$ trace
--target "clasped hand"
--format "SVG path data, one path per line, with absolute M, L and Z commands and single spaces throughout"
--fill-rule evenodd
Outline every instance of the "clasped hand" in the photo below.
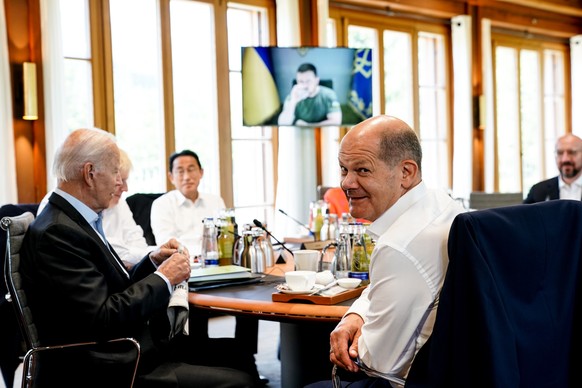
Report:
M 172 238 L 167 242 L 154 251 L 150 253 L 150 259 L 154 261 L 159 266 L 157 270 L 167 277 L 171 285 L 176 285 L 190 278 L 191 269 L 188 250 L 180 244 L 177 240 Z

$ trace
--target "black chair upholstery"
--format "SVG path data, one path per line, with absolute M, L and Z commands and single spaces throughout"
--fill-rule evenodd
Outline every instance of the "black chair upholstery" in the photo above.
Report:
M 0 254 L 2 258 L 2 264 L 0 267 L 0 320 L 2 328 L 0 331 L 0 367 L 7 387 L 12 387 L 14 378 L 14 374 L 25 353 L 25 348 L 16 317 L 12 308 L 4 297 L 7 293 L 7 289 L 4 281 L 4 260 L 6 248 L 6 232 L 0 227 Z M 35 215 L 39 206 L 36 202 L 28 204 L 7 204 L 0 207 L 0 220 L 6 216 L 13 217 L 28 211 Z
M 152 231 L 150 218 L 151 210 L 151 206 L 154 200 L 161 196 L 164 193 L 137 193 L 125 198 L 132 212 L 135 222 L 143 229 L 144 237 L 148 245 L 155 246 L 156 245 L 155 237 Z
M 448 246 L 450 260 L 440 299 L 433 332 L 429 340 L 420 351 L 413 363 L 405 387 L 512 387 L 516 388 L 537 387 L 572 387 L 582 385 L 582 376 L 577 372 L 576 351 L 582 343 L 579 329 L 582 315 L 582 240 L 579 235 L 582 228 L 582 201 L 558 200 L 526 205 L 502 207 L 460 214 L 455 218 L 450 231 Z
M 20 250 L 26 231 L 34 219 L 34 215 L 30 211 L 14 217 L 5 217 L 1 219 L 0 226 L 6 231 L 5 280 L 8 291 L 7 299 L 13 306 L 27 349 L 23 364 L 22 387 L 132 387 L 135 377 L 140 356 L 140 347 L 138 342 L 131 338 L 122 338 L 101 342 L 91 342 L 44 346 L 40 343 L 33 317 L 34 313 L 28 306 L 27 295 L 23 288 L 19 270 L 20 264 Z

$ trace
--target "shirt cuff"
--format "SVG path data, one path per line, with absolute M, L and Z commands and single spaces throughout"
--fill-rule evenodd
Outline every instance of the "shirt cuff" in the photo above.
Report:
M 158 271 L 156 271 L 153 273 L 159 276 L 164 280 L 167 285 L 169 293 L 172 294 L 173 288 L 168 278 L 160 272 Z

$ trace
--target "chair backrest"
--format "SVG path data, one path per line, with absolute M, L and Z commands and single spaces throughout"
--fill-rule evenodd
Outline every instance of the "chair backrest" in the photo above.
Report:
M 28 305 L 26 296 L 22 288 L 22 279 L 19 272 L 20 262 L 20 250 L 24 236 L 29 226 L 35 218 L 32 212 L 26 212 L 20 215 L 12 217 L 4 217 L 0 222 L 2 229 L 6 231 L 7 236 L 4 269 L 5 282 L 21 328 L 23 336 L 29 349 L 39 346 L 37 331 L 32 319 L 32 315 Z
M 39 204 L 35 203 L 31 203 L 27 204 L 5 204 L 0 207 L 0 220 L 4 217 L 11 217 L 19 215 L 28 211 L 34 214 L 36 214 Z M 0 227 L 0 253 L 3 258 L 5 253 L 6 247 L 6 232 Z M 0 268 L 0 290 L 1 296 L 5 295 L 7 291 L 6 286 L 4 280 L 4 264 Z M 0 298 L 0 305 L 6 302 L 4 298 Z
M 497 193 L 475 192 L 470 193 L 469 205 L 471 209 L 480 210 L 498 207 L 508 206 L 515 205 L 523 203 L 523 195 L 521 192 L 513 193 Z
M 135 222 L 143 229 L 144 237 L 146 240 L 147 244 L 152 246 L 156 245 L 155 237 L 151 228 L 150 213 L 151 215 L 151 208 L 153 201 L 165 193 L 136 193 L 126 198 L 128 205 L 132 212 Z
M 582 260 L 582 201 L 557 200 L 533 204 L 503 207 L 464 213 L 457 216 L 452 224 L 448 241 L 449 263 L 439 302 L 433 333 L 414 360 L 406 383 L 406 387 L 433 387 L 456 386 L 487 387 L 557 387 L 580 386 L 582 377 L 574 360 L 577 350 L 582 344 L 582 336 L 579 329 L 582 318 Z

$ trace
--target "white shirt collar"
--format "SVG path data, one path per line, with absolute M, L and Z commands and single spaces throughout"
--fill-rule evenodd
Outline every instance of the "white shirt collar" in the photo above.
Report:
M 414 187 L 401 197 L 376 220 L 368 227 L 367 231 L 371 236 L 371 237 L 376 239 L 406 211 L 411 206 L 423 197 L 424 197 L 427 191 L 426 186 L 422 180 L 418 185 Z
M 568 184 L 565 182 L 564 181 L 561 176 L 558 176 L 559 184 L 559 188 L 561 189 L 565 187 L 571 187 L 573 186 L 582 187 L 582 174 L 580 177 L 575 180 L 572 184 Z

